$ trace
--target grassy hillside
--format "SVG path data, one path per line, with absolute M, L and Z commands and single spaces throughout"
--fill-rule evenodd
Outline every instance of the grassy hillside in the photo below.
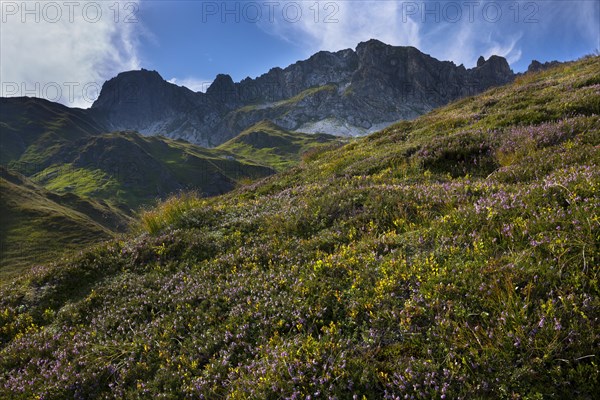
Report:
M 11 172 L 2 169 L 2 215 L 0 265 L 0 276 L 4 277 L 22 270 L 31 264 L 51 260 L 64 249 L 72 250 L 113 237 L 116 227 L 103 225 L 96 216 L 103 214 L 122 223 L 139 207 L 153 205 L 160 199 L 182 190 L 193 190 L 203 195 L 218 195 L 234 189 L 240 181 L 260 178 L 275 172 L 272 168 L 258 165 L 241 157 L 237 161 L 229 152 L 204 149 L 186 142 L 159 137 L 145 137 L 133 132 L 103 133 L 105 128 L 91 113 L 39 99 L 27 98 L 2 98 L 0 102 L 0 168 L 7 166 Z
M 282 171 L 298 164 L 301 159 L 301 155 L 309 151 L 315 151 L 320 148 L 339 144 L 340 139 L 330 135 L 318 134 L 314 135 L 288 132 L 270 121 L 264 120 L 244 131 L 233 139 L 217 147 L 217 149 L 228 151 L 236 156 L 240 156 L 266 166 L 273 167 L 278 171 Z
M 38 98 L 0 98 L 0 164 L 25 175 L 41 186 L 59 193 L 70 193 L 125 205 L 133 209 L 153 202 L 179 190 L 194 190 L 206 195 L 221 194 L 234 188 L 240 180 L 251 180 L 274 173 L 273 168 L 257 165 L 241 157 L 237 160 L 228 152 L 201 148 L 186 142 L 157 136 L 146 137 L 133 132 L 117 132 L 107 133 L 107 128 L 101 119 L 86 110 L 74 109 Z
M 73 194 L 58 195 L 45 190 L 19 174 L 0 167 L 0 208 L 2 212 L 0 218 L 0 278 L 3 282 L 27 266 L 36 263 L 48 263 L 69 250 L 80 249 L 84 246 L 114 237 L 115 233 L 126 230 L 130 217 L 121 210 L 112 207 L 105 203 L 82 198 Z
M 514 84 L 465 99 L 410 122 L 405 122 L 335 150 L 311 153 L 300 166 L 223 196 L 203 200 L 190 195 L 171 199 L 144 215 L 138 235 L 93 248 L 72 259 L 37 269 L 0 289 L 0 398 L 227 398 L 231 399 L 328 398 L 390 399 L 471 398 L 530 399 L 555 398 L 593 399 L 600 390 L 600 293 L 598 282 L 600 255 L 600 61 L 598 56 L 518 79 Z
M 0 98 L 0 164 L 5 166 L 12 162 L 16 161 L 26 153 L 29 147 L 33 146 L 29 151 L 31 161 L 35 161 L 33 149 L 47 157 L 53 154 L 54 150 L 66 141 L 74 140 L 91 135 L 100 133 L 105 130 L 103 123 L 90 115 L 85 110 L 69 108 L 60 104 L 37 98 L 20 97 L 22 98 Z
M 233 189 L 238 181 L 255 179 L 275 173 L 273 169 L 243 160 L 239 161 L 235 159 L 227 152 L 202 148 L 183 141 L 179 141 L 157 136 L 146 137 L 134 132 L 114 132 L 92 136 L 81 140 L 63 144 L 58 156 L 42 162 L 40 170 L 31 176 L 33 180 L 48 189 L 62 193 L 71 192 L 81 195 L 122 204 L 134 209 L 142 205 L 148 205 L 175 192 L 183 190 L 195 190 L 205 195 L 215 195 L 224 193 Z

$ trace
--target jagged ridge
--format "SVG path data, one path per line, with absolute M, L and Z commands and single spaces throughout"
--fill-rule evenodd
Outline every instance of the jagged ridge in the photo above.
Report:
M 515 78 L 504 57 L 492 56 L 488 61 L 480 59 L 477 67 L 470 69 L 437 60 L 412 47 L 393 47 L 374 39 L 357 45 L 356 51 L 349 49 L 336 52 L 319 52 L 306 60 L 298 62 L 284 69 L 275 68 L 255 79 L 247 78 L 236 84 L 229 75 L 219 74 L 206 93 L 193 93 L 187 89 L 165 82 L 158 73 L 144 70 L 123 73 L 106 83 L 92 109 L 109 119 L 112 129 L 133 129 L 148 134 L 161 134 L 169 137 L 180 138 L 205 146 L 216 146 L 234 137 L 244 130 L 264 119 L 268 119 L 287 130 L 348 135 L 354 136 L 371 132 L 402 119 L 411 119 L 457 98 L 479 93 L 490 87 L 504 84 Z M 292 103 L 285 101 L 301 95 L 303 99 Z M 326 91 L 313 90 L 324 87 L 331 88 Z

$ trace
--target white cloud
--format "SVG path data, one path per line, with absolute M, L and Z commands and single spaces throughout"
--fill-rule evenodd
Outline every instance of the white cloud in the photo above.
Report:
M 291 6 L 282 5 L 281 10 L 275 9 L 275 21 L 262 21 L 261 26 L 264 30 L 279 36 L 292 43 L 302 45 L 308 55 L 321 50 L 335 51 L 348 48 L 353 48 L 360 42 L 375 38 L 392 45 L 420 46 L 419 26 L 412 19 L 401 12 L 402 2 L 392 1 L 347 1 L 325 2 L 304 2 L 290 1 Z
M 552 32 L 563 31 L 565 43 L 576 41 L 581 37 L 589 39 L 590 46 L 600 47 L 600 26 L 598 22 L 600 2 L 583 0 L 575 1 L 548 0 L 543 2 L 483 0 L 475 2 L 417 1 L 360 1 L 309 2 L 287 1 L 274 11 L 275 21 L 261 20 L 260 25 L 262 29 L 305 49 L 307 56 L 319 50 L 335 51 L 345 48 L 354 48 L 359 42 L 375 38 L 392 45 L 413 46 L 439 59 L 450 60 L 472 68 L 481 54 L 487 58 L 494 54 L 505 57 L 511 65 L 518 63 L 525 54 L 537 45 L 552 46 L 543 41 Z M 297 18 L 297 7 L 301 7 L 301 18 Z M 284 12 L 285 5 L 294 3 L 288 10 Z M 336 21 L 326 23 L 327 16 Z
M 522 55 L 522 51 L 517 45 L 522 36 L 523 35 L 519 33 L 515 35 L 511 35 L 502 43 L 489 41 L 492 42 L 483 54 L 486 59 L 493 55 L 497 55 L 502 56 L 506 58 L 509 64 L 513 64 L 519 61 Z
M 510 32 L 505 32 L 500 25 L 492 25 L 484 21 L 473 21 L 465 20 L 455 25 L 446 26 L 423 40 L 424 46 L 422 51 L 431 52 L 433 56 L 439 59 L 452 61 L 458 64 L 462 64 L 469 68 L 474 67 L 479 56 L 483 56 L 487 59 L 493 55 L 505 57 L 510 65 L 521 60 L 522 52 L 520 41 L 523 36 L 522 31 Z
M 168 80 L 168 82 L 177 85 L 186 87 L 191 90 L 195 92 L 205 92 L 209 88 L 212 83 L 212 80 L 202 79 L 195 78 L 191 77 L 180 79 L 174 77 Z
M 139 60 L 136 54 L 139 0 L 115 1 L 107 2 L 99 1 L 53 2 L 36 1 L 20 2 L 2 0 L 0 4 L 2 8 L 2 20 L 0 36 L 0 95 L 5 96 L 24 96 L 43 97 L 66 105 L 86 108 L 90 107 L 104 81 L 125 70 L 139 69 Z

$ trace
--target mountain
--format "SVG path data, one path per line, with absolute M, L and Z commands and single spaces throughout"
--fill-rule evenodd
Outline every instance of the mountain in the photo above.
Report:
M 136 132 L 122 131 L 107 133 L 109 128 L 104 119 L 84 110 L 67 108 L 59 104 L 32 98 L 2 98 L 0 115 L 2 152 L 0 164 L 25 175 L 38 184 L 57 193 L 73 193 L 81 196 L 104 200 L 116 205 L 133 209 L 181 190 L 195 190 L 205 195 L 217 195 L 233 189 L 239 180 L 260 178 L 275 173 L 273 169 L 233 155 L 225 151 L 205 149 L 181 140 L 174 140 L 159 136 L 143 136 Z M 149 104 L 151 112 L 156 112 Z
M 561 62 L 554 60 L 556 61 L 551 61 L 542 63 L 536 60 L 532 60 L 532 61 L 528 67 L 527 72 L 538 72 L 559 66 Z
M 73 109 L 41 99 L 25 98 L 1 98 L 0 103 L 0 149 L 2 226 L 0 230 L 0 276 L 26 271 L 31 265 L 53 259 L 64 250 L 74 250 L 109 239 L 126 229 L 133 215 L 143 206 L 148 206 L 177 192 L 191 190 L 205 196 L 214 196 L 234 189 L 239 183 L 264 177 L 276 173 L 273 168 L 223 150 L 205 149 L 181 140 L 174 140 L 158 136 L 143 136 L 135 132 L 126 131 L 108 132 L 108 125 L 104 119 L 93 115 L 87 110 Z
M 51 157 L 52 152 L 63 143 L 101 133 L 106 131 L 106 121 L 94 118 L 88 110 L 74 109 L 42 99 L 22 97 L 18 98 L 0 98 L 0 165 L 6 165 L 23 157 L 33 166 L 37 161 L 38 156 Z
M 325 134 L 307 134 L 286 131 L 268 120 L 264 120 L 244 131 L 234 138 L 219 146 L 215 149 L 228 151 L 229 153 L 244 157 L 260 164 L 272 167 L 279 171 L 286 170 L 300 163 L 302 156 L 309 152 L 313 152 L 330 146 L 338 146 L 342 143 L 339 138 Z
M 216 150 L 209 150 L 184 142 L 157 136 L 147 137 L 134 132 L 113 132 L 83 139 L 64 146 L 57 152 L 56 157 L 43 163 L 46 167 L 32 176 L 33 180 L 52 190 L 60 192 L 71 192 L 92 197 L 110 200 L 124 204 L 133 209 L 182 190 L 195 190 L 204 195 L 211 196 L 224 193 L 233 189 L 239 180 L 260 178 L 274 173 L 273 169 L 246 161 L 242 157 L 235 158 L 229 153 Z
M 172 198 L 142 215 L 139 231 L 43 267 L 0 286 L 0 397 L 13 399 L 116 398 L 215 398 L 246 399 L 313 398 L 425 399 L 434 398 L 563 398 L 594 399 L 600 390 L 600 370 L 597 359 L 600 336 L 600 292 L 597 284 L 600 255 L 600 58 L 594 57 L 518 77 L 514 83 L 457 101 L 413 120 L 401 122 L 341 147 L 312 152 L 298 166 L 221 196 L 206 199 L 187 194 Z M 261 135 L 247 141 L 260 146 Z
M 106 119 L 112 130 L 136 130 L 145 134 L 159 134 L 174 138 L 182 138 L 193 143 L 209 147 L 221 144 L 261 121 L 266 119 L 289 131 L 355 136 L 375 131 L 399 120 L 414 118 L 455 99 L 479 93 L 491 87 L 506 84 L 515 78 L 504 57 L 493 56 L 486 60 L 481 57 L 476 67 L 469 69 L 447 62 L 439 61 L 412 47 L 394 47 L 375 40 L 358 44 L 356 50 L 349 49 L 336 52 L 319 52 L 306 60 L 298 62 L 284 69 L 275 68 L 255 79 L 247 78 L 236 84 L 229 75 L 219 74 L 205 93 L 193 93 L 189 89 L 168 83 L 156 72 L 147 70 L 124 72 L 105 83 L 97 100 L 92 107 L 93 114 Z
M 49 262 L 64 254 L 68 250 L 80 249 L 84 246 L 114 237 L 116 232 L 124 232 L 131 221 L 130 215 L 104 202 L 81 197 L 71 193 L 57 194 L 44 189 L 24 176 L 0 166 L 0 208 L 2 212 L 0 216 L 0 277 L 4 279 L 21 271 L 25 266 Z

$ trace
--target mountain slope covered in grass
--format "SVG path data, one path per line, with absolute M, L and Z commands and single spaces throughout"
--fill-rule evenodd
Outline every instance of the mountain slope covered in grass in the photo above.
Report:
M 94 136 L 64 144 L 56 157 L 43 162 L 39 171 L 32 175 L 32 179 L 50 190 L 61 192 L 69 192 L 122 204 L 134 209 L 142 205 L 148 205 L 175 192 L 183 190 L 195 190 L 204 195 L 218 195 L 234 189 L 238 181 L 260 178 L 275 173 L 272 168 L 258 165 L 244 160 L 238 161 L 229 153 L 212 149 L 205 149 L 189 143 L 157 136 L 146 137 L 134 132 L 114 132 Z
M 40 99 L 28 98 L 1 98 L 0 103 L 0 134 L 1 150 L 0 164 L 25 175 L 45 188 L 62 193 L 70 193 L 107 201 L 134 209 L 142 205 L 146 205 L 179 190 L 194 190 L 206 195 L 221 194 L 234 188 L 238 181 L 255 179 L 275 173 L 272 168 L 257 165 L 240 157 L 238 162 L 229 152 L 203 148 L 184 141 L 169 139 L 159 136 L 143 136 L 135 132 L 121 131 L 108 133 L 105 120 L 89 110 L 72 109 L 59 104 Z
M 181 190 L 192 190 L 207 196 L 222 194 L 235 188 L 240 182 L 264 177 L 276 171 L 270 167 L 257 164 L 242 157 L 233 157 L 230 152 L 202 148 L 180 140 L 173 140 L 158 136 L 146 137 L 134 132 L 118 132 L 106 133 L 103 123 L 86 110 L 73 109 L 41 99 L 25 98 L 1 98 L 0 103 L 0 167 L 2 171 L 2 214 L 0 266 L 1 274 L 16 273 L 37 262 L 48 262 L 65 248 L 71 250 L 112 237 L 140 207 L 155 205 L 157 201 Z M 105 214 L 109 220 L 117 219 L 118 223 L 104 224 L 95 216 Z
M 234 138 L 216 148 L 227 151 L 237 156 L 242 156 L 257 163 L 275 168 L 279 172 L 296 165 L 300 162 L 302 154 L 311 151 L 315 151 L 326 146 L 333 146 L 341 144 L 341 139 L 325 134 L 307 134 L 286 131 L 268 120 L 264 120 L 244 131 Z
M 600 291 L 598 285 L 600 254 L 600 61 L 597 56 L 520 78 L 513 84 L 464 99 L 412 121 L 399 124 L 335 150 L 309 153 L 298 167 L 220 197 L 202 199 L 189 195 L 172 198 L 142 217 L 139 234 L 93 248 L 69 260 L 39 268 L 0 289 L 0 398 L 218 398 L 243 399 L 314 398 L 420 399 L 441 398 L 492 398 L 519 399 L 566 398 L 593 399 L 600 390 Z
M 31 164 L 39 161 L 36 154 L 45 158 L 50 158 L 63 143 L 103 132 L 106 124 L 102 119 L 98 119 L 91 115 L 86 110 L 69 108 L 58 103 L 36 98 L 20 97 L 22 98 L 0 98 L 0 165 L 7 165 L 22 158 Z
M 3 281 L 27 266 L 36 263 L 47 263 L 55 259 L 67 250 L 80 249 L 84 246 L 114 237 L 116 233 L 125 231 L 131 218 L 128 214 L 101 201 L 86 199 L 70 193 L 61 195 L 47 191 L 20 174 L 0 168 L 0 208 L 2 212 L 0 216 L 0 277 Z

